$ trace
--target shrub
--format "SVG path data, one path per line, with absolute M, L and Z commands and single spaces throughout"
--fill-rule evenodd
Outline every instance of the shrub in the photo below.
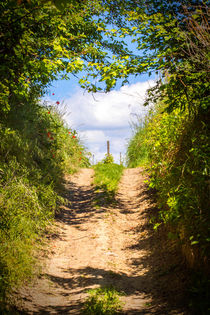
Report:
M 85 303 L 83 311 L 83 314 L 89 315 L 93 314 L 98 315 L 112 315 L 117 314 L 121 309 L 122 311 L 122 304 L 119 298 L 121 294 L 113 288 L 107 288 L 109 287 L 105 288 L 101 288 L 93 289 L 88 291 L 89 295 L 86 302 Z
M 109 164 L 114 163 L 114 159 L 112 155 L 110 154 L 106 154 L 104 160 L 103 158 L 102 163 L 107 164 Z

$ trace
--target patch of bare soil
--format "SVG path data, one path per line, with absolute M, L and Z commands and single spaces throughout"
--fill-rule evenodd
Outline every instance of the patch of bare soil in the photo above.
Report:
M 120 183 L 115 206 L 94 207 L 94 188 L 92 184 L 93 170 L 89 169 L 82 169 L 77 175 L 66 177 L 66 196 L 72 204 L 68 207 L 63 207 L 57 219 L 58 236 L 50 241 L 51 252 L 46 261 L 41 277 L 34 282 L 32 286 L 22 289 L 21 314 L 81 314 L 82 305 L 87 295 L 87 289 L 104 286 L 114 286 L 118 291 L 126 293 L 122 298 L 124 305 L 122 314 L 171 314 L 184 315 L 188 313 L 183 309 L 184 301 L 184 285 L 185 279 L 182 261 L 176 249 L 167 240 L 164 231 L 155 232 L 149 222 L 151 217 L 157 212 L 153 199 L 144 182 L 145 176 L 140 168 L 135 169 L 126 169 Z

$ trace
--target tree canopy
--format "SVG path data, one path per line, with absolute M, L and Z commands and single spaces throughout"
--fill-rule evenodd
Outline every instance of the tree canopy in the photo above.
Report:
M 209 49 L 210 43 L 208 17 L 209 17 L 209 9 L 206 1 L 196 1 L 192 0 L 176 1 L 150 0 L 143 2 L 138 0 L 128 1 L 111 1 L 106 0 L 106 4 L 111 3 L 110 12 L 117 25 L 123 25 L 118 31 L 121 37 L 132 36 L 132 42 L 136 44 L 136 49 L 127 59 L 125 75 L 129 74 L 133 74 L 137 75 L 144 72 L 156 72 L 159 76 L 156 86 L 150 90 L 147 102 L 159 100 L 160 98 L 164 99 L 168 106 L 168 111 L 176 107 L 188 108 L 190 112 L 195 112 L 199 109 L 206 110 L 209 100 L 208 96 L 209 80 Z
M 80 85 L 90 91 L 97 91 L 103 88 L 108 91 L 115 86 L 117 79 L 122 79 L 122 84 L 126 83 L 129 75 L 138 75 L 145 72 L 155 72 L 160 74 L 156 85 L 149 93 L 148 102 L 161 98 L 173 98 L 168 105 L 169 110 L 177 106 L 185 108 L 186 106 L 192 111 L 198 108 L 207 108 L 209 73 L 209 60 L 208 56 L 209 46 L 208 10 L 207 1 L 184 0 L 186 1 L 134 0 L 129 1 L 109 0 L 80 1 L 72 0 L 53 1 L 31 0 L 8 0 L 0 3 L 0 33 L 1 39 L 0 56 L 1 94 L 0 92 L 1 111 L 7 111 L 12 105 L 14 101 L 20 103 L 25 99 L 44 94 L 49 84 L 59 77 L 67 78 L 69 73 L 75 74 L 81 70 L 86 70 L 87 76 L 80 80 Z M 127 44 L 131 42 L 132 46 Z
M 69 73 L 76 73 L 84 68 L 90 61 L 96 64 L 105 63 L 107 54 L 106 50 L 113 49 L 117 52 L 123 54 L 124 48 L 121 44 L 111 42 L 112 38 L 103 39 L 102 33 L 100 27 L 100 19 L 96 18 L 103 11 L 98 1 L 46 1 L 35 0 L 25 1 L 8 1 L 0 2 L 0 31 L 1 41 L 0 54 L 1 64 L 0 68 L 1 82 L 1 110 L 6 111 L 11 107 L 14 99 L 17 102 L 29 97 L 42 95 L 51 81 L 58 78 L 60 73 L 65 79 Z

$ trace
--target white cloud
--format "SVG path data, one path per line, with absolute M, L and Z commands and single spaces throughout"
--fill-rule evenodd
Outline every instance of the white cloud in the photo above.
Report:
M 140 82 L 122 87 L 118 90 L 112 91 L 108 93 L 103 93 L 89 94 L 80 89 L 70 98 L 65 100 L 65 107 L 68 114 L 64 116 L 69 126 L 79 131 L 80 137 L 97 160 L 99 160 L 103 158 L 106 152 L 106 141 L 110 140 L 111 153 L 114 155 L 116 161 L 119 161 L 119 156 L 120 152 L 125 153 L 126 143 L 131 134 L 130 122 L 132 119 L 132 114 L 136 114 L 139 116 L 144 116 L 147 110 L 142 104 L 144 99 L 146 90 L 154 84 L 154 80 L 147 82 Z
M 80 136 L 84 141 L 88 141 L 90 144 L 92 143 L 96 144 L 94 143 L 101 143 L 101 141 L 106 141 L 106 138 L 104 132 L 101 130 L 85 130 L 87 131 L 82 131 L 80 132 Z

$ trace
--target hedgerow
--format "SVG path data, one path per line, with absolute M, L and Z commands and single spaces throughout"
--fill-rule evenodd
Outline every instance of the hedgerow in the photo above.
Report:
M 144 127 L 140 126 L 136 133 L 129 143 L 128 152 L 128 166 L 137 166 L 140 162 L 142 154 L 145 156 L 145 150 L 147 157 L 147 165 L 150 175 L 150 179 L 149 186 L 157 190 L 158 200 L 160 209 L 159 214 L 159 221 L 154 224 L 156 228 L 163 223 L 168 224 L 172 227 L 173 235 L 181 244 L 188 263 L 195 268 L 207 267 L 206 265 L 210 239 L 209 236 L 209 213 L 208 209 L 209 205 L 208 199 L 209 193 L 209 145 L 208 147 L 209 132 L 207 124 L 207 116 L 202 114 L 194 116 L 190 116 L 188 112 L 177 109 L 169 113 L 164 110 L 164 105 L 159 105 L 146 119 Z M 139 135 L 141 135 L 141 142 L 139 142 Z M 130 153 L 137 151 L 136 155 Z

